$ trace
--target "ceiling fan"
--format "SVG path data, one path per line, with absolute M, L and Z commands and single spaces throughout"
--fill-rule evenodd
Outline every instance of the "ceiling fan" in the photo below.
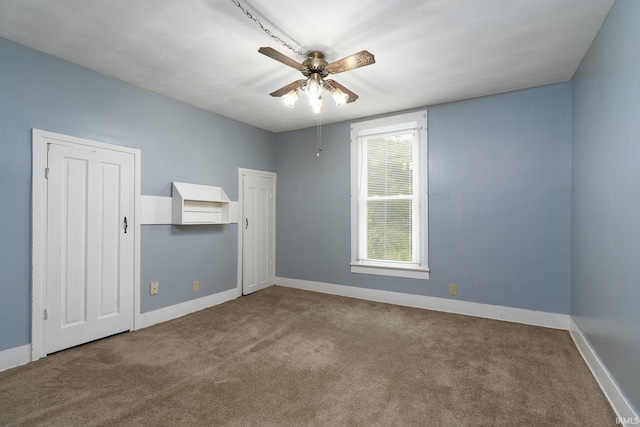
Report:
M 311 110 L 315 113 L 320 113 L 323 109 L 321 93 L 322 89 L 329 91 L 337 105 L 353 102 L 359 98 L 356 94 L 334 80 L 324 80 L 331 74 L 336 74 L 376 63 L 372 54 L 365 50 L 327 64 L 323 53 L 318 51 L 312 51 L 307 54 L 307 59 L 301 63 L 269 47 L 261 47 L 258 52 L 295 69 L 301 72 L 306 79 L 301 79 L 291 83 L 271 93 L 272 97 L 282 97 L 284 102 L 288 107 L 293 108 L 299 96 L 299 92 L 302 88 L 310 98 Z

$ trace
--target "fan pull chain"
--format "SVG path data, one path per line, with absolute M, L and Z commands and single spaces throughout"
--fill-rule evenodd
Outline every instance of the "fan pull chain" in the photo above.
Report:
M 239 8 L 240 8 L 247 17 L 252 20 L 269 36 L 278 42 L 283 46 L 289 49 L 293 52 L 306 58 L 307 54 L 296 49 L 276 35 L 275 35 L 268 29 L 264 27 L 260 20 L 252 16 L 252 14 L 242 6 L 238 0 L 230 0 Z
M 317 135 L 317 150 L 316 157 L 319 158 L 322 150 L 322 145 L 321 124 L 321 113 L 318 114 Z

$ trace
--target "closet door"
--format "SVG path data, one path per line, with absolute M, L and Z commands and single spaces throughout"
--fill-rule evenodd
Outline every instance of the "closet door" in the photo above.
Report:
M 46 353 L 50 353 L 131 329 L 133 314 L 134 264 L 134 230 L 133 223 L 134 201 L 133 154 L 76 145 L 62 145 L 50 142 L 48 153 L 46 313 Z
M 242 287 L 244 296 L 248 294 L 275 284 L 275 267 L 274 263 L 275 239 L 275 176 L 247 173 L 242 176 L 243 183 L 242 190 L 242 219 L 239 226 L 243 227 L 242 248 Z

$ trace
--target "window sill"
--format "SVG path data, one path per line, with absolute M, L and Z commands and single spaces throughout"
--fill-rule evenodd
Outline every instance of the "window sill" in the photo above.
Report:
M 352 273 L 377 275 L 397 277 L 428 280 L 429 278 L 430 270 L 426 269 L 400 268 L 396 268 L 385 266 L 378 266 L 358 264 L 350 264 Z

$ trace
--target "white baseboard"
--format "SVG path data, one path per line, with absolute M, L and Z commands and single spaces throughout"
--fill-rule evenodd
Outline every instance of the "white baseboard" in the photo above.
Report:
M 22 346 L 0 351 L 0 372 L 9 369 L 31 362 L 31 344 L 27 344 Z
M 237 298 L 237 289 L 235 288 L 229 290 L 171 306 L 164 308 L 140 314 L 139 318 L 136 320 L 135 329 L 140 329 L 164 322 L 226 302 Z
M 394 292 L 319 282 L 277 277 L 276 284 L 282 286 L 372 301 L 432 310 L 519 323 L 564 330 L 569 330 L 569 315 L 478 303 Z
M 570 319 L 570 333 L 573 340 L 585 361 L 610 403 L 619 420 L 622 420 L 621 425 L 632 425 L 624 422 L 624 420 L 632 420 L 632 424 L 640 424 L 640 417 L 634 410 L 632 406 L 628 401 L 591 345 L 572 319 Z

